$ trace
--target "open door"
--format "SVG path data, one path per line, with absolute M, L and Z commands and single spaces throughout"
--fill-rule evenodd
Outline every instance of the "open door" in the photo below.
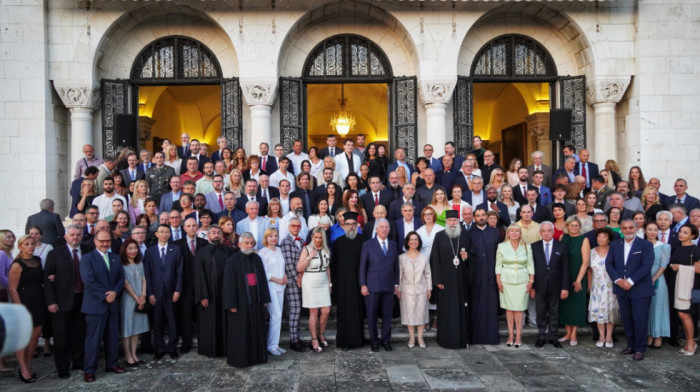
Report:
M 103 79 L 101 84 L 102 98 L 102 124 L 103 146 L 103 157 L 116 156 L 124 146 L 120 145 L 117 136 L 117 119 L 120 114 L 132 114 L 131 96 L 130 98 L 131 87 L 128 80 L 113 80 Z
M 417 135 L 417 80 L 415 76 L 410 77 L 400 77 L 394 78 L 391 89 L 392 97 L 390 149 L 392 152 L 398 148 L 405 148 L 407 157 L 405 158 L 409 163 L 413 164 L 418 156 Z M 390 155 L 388 159 L 393 159 Z
M 563 165 L 563 155 L 562 151 L 563 146 L 569 144 L 574 145 L 577 151 L 586 147 L 586 108 L 585 85 L 585 75 L 579 76 L 569 76 L 559 78 L 559 108 L 572 109 L 571 122 L 571 138 L 567 140 L 563 141 L 556 155 L 560 157 L 558 166 Z
M 471 77 L 458 76 L 457 83 L 453 95 L 453 137 L 456 149 L 456 154 L 464 156 L 472 149 L 473 127 L 473 81 Z
M 222 79 L 221 86 L 221 135 L 227 138 L 227 145 L 232 151 L 243 145 L 242 134 L 242 94 L 238 78 Z
M 280 77 L 280 143 L 284 146 L 285 152 L 291 152 L 294 140 L 301 140 L 306 149 L 305 124 L 305 89 L 301 78 L 292 78 Z

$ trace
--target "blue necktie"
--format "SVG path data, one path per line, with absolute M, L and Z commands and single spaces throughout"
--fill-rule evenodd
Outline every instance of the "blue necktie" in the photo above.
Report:
M 165 264 L 166 250 L 165 250 L 166 248 L 164 247 L 162 248 L 161 249 L 161 260 L 163 264 Z
M 386 242 L 384 241 L 382 241 L 382 249 L 385 256 L 387 255 L 388 251 L 387 247 L 386 246 Z
M 131 181 L 135 181 L 135 171 L 133 170 L 130 171 L 131 175 Z
M 545 257 L 547 265 L 549 266 L 550 262 L 550 251 L 549 249 L 550 245 L 549 243 L 545 243 Z

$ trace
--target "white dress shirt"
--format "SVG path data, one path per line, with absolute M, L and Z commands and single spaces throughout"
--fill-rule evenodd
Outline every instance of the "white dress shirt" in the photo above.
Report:
M 269 180 L 269 186 L 275 187 L 279 188 L 279 182 L 284 179 L 288 180 L 290 183 L 290 192 L 294 192 L 296 188 L 295 187 L 295 179 L 294 175 L 287 171 L 285 176 L 279 169 L 270 175 Z
M 301 152 L 298 156 L 294 152 L 290 152 L 287 156 L 293 164 L 294 172 L 298 174 L 302 173 L 301 167 L 301 163 L 305 160 L 309 160 L 310 162 L 310 157 L 305 152 Z

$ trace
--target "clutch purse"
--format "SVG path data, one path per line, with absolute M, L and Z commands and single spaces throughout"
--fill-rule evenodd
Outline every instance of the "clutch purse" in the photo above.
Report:
M 700 303 L 700 289 L 693 289 L 691 293 L 691 303 L 695 303 L 696 304 Z
M 137 303 L 136 302 L 134 311 L 137 313 L 142 313 L 146 314 L 150 312 L 152 310 L 152 306 L 150 302 L 146 301 L 143 306 L 143 308 L 139 309 L 139 304 Z

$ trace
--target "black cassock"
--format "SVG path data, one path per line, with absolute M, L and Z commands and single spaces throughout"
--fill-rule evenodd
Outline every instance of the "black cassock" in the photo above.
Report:
M 360 235 L 352 240 L 343 235 L 335 240 L 331 254 L 331 261 L 330 266 L 333 285 L 333 292 L 336 298 L 337 308 L 337 323 L 336 346 L 342 348 L 356 348 L 364 345 L 364 318 L 366 313 L 364 307 L 364 301 L 360 291 L 359 280 L 359 272 L 360 258 L 364 237 Z
M 227 363 L 232 366 L 240 368 L 267 362 L 267 337 L 265 323 L 265 305 L 271 301 L 266 277 L 262 261 L 256 253 L 246 255 L 240 251 L 229 257 L 224 266 L 223 308 L 227 310 L 227 329 L 226 333 Z M 229 309 L 238 309 L 235 313 Z
M 470 270 L 474 272 L 471 278 L 471 296 L 469 310 L 471 339 L 470 344 L 500 344 L 498 316 L 499 300 L 495 274 L 495 262 L 499 239 L 499 233 L 497 229 L 487 226 L 482 230 L 474 224 L 469 232 L 474 257 L 470 262 Z
M 469 258 L 474 257 L 471 253 L 471 245 L 468 233 L 462 230 L 458 238 L 450 239 L 444 231 L 438 232 L 435 237 L 432 247 L 430 258 L 433 286 L 444 285 L 444 290 L 436 289 L 437 296 L 436 311 L 438 328 L 437 341 L 440 347 L 452 349 L 464 348 L 469 342 L 469 327 L 467 310 L 465 305 L 468 301 L 470 288 L 469 279 L 469 259 L 464 260 L 460 258 L 459 253 L 462 247 L 469 253 Z M 460 263 L 455 267 L 454 260 L 455 251 Z
M 195 278 L 195 298 L 198 315 L 198 354 L 210 357 L 218 357 L 226 354 L 225 336 L 227 321 L 227 312 L 222 305 L 223 271 L 226 260 L 234 253 L 228 246 L 209 244 L 196 252 L 196 256 L 194 264 Z M 203 299 L 208 299 L 209 305 L 206 309 L 200 304 Z

